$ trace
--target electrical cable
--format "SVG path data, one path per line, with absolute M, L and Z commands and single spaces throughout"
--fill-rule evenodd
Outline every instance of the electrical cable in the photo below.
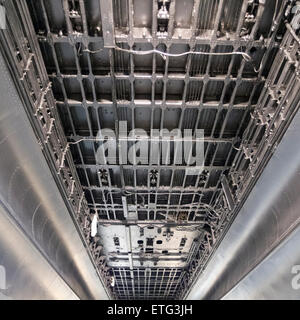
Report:
M 168 57 L 181 57 L 183 56 L 192 54 L 193 55 L 197 55 L 218 56 L 241 55 L 245 61 L 251 63 L 255 72 L 257 73 L 260 71 L 261 67 L 258 70 L 253 63 L 253 60 L 251 56 L 245 52 L 238 51 L 226 52 L 214 52 L 192 51 L 188 51 L 181 53 L 176 54 L 174 53 L 169 53 L 165 52 L 155 49 L 150 50 L 140 51 L 129 49 L 125 49 L 115 45 L 114 49 L 119 51 L 128 53 L 136 55 L 147 55 L 155 53 L 161 55 L 163 58 Z M 93 51 L 88 49 L 84 49 L 83 52 L 88 52 L 92 54 L 95 54 L 100 52 L 104 50 L 102 49 L 101 49 Z
M 254 64 L 253 65 L 253 60 L 249 54 L 245 52 L 240 51 L 224 52 L 214 52 L 192 51 L 188 51 L 180 53 L 170 53 L 161 51 L 156 49 L 141 51 L 134 50 L 130 49 L 126 49 L 116 46 L 112 48 L 119 51 L 120 51 L 142 56 L 150 54 L 156 53 L 163 57 L 163 58 L 170 57 L 182 57 L 190 54 L 195 55 L 217 56 L 241 55 L 245 61 L 250 63 L 252 66 L 255 72 L 258 73 L 261 69 L 261 64 L 258 70 Z M 98 53 L 102 51 L 103 51 L 103 49 L 95 50 L 85 49 L 81 51 L 84 52 L 88 52 L 92 54 Z M 79 54 L 81 48 L 79 48 L 78 53 Z
M 215 52 L 211 52 L 193 51 L 187 51 L 182 53 L 174 54 L 165 52 L 155 49 L 143 51 L 138 51 L 130 49 L 126 49 L 115 46 L 114 49 L 125 52 L 137 55 L 146 55 L 154 53 L 160 54 L 161 56 L 176 57 L 180 57 L 191 54 L 198 55 L 212 55 L 216 56 L 229 55 L 242 55 L 245 60 L 247 61 L 251 61 L 252 59 L 248 53 L 237 51 L 220 53 Z
M 105 49 L 94 50 L 94 51 L 89 49 L 85 49 L 81 51 L 86 52 L 93 54 L 99 53 L 100 52 L 104 50 Z

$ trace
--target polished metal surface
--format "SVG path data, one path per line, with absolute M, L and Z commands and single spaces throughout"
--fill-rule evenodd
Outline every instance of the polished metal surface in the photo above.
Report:
M 9 216 L 6 210 L 0 204 L 0 263 L 2 274 L 1 275 L 0 300 L 7 299 L 24 299 L 28 300 L 39 299 L 51 299 L 68 300 L 79 299 L 77 295 L 72 290 L 29 240 L 23 232 Z
M 289 236 L 264 260 L 251 272 L 243 279 L 221 299 L 225 300 L 300 300 L 299 280 L 300 260 L 300 251 L 298 250 L 300 239 L 300 229 L 299 227 Z
M 1 210 L 1 239 L 0 263 L 7 269 L 8 283 L 8 296 L 15 298 L 65 298 L 77 296 L 81 299 L 106 299 L 107 295 L 89 258 L 47 164 L 33 131 L 20 98 L 2 55 L 0 55 L 0 94 L 1 98 L 0 119 L 0 196 Z M 42 279 L 43 272 L 50 277 Z M 53 279 L 53 287 L 49 284 Z M 20 229 L 16 231 L 17 225 Z

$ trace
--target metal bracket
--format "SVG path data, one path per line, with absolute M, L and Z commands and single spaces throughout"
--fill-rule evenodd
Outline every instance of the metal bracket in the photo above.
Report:
M 115 48 L 114 29 L 113 8 L 112 4 L 112 0 L 100 0 L 100 7 L 102 23 L 103 38 L 104 42 L 104 47 L 109 48 Z
M 234 202 L 230 189 L 227 178 L 224 176 L 222 180 L 222 185 L 224 192 L 226 200 L 228 204 L 228 208 L 231 210 L 229 211 L 233 210 L 234 206 Z
M 26 65 L 24 69 L 22 77 L 19 79 L 23 81 L 27 72 L 29 71 L 30 64 L 32 63 L 32 59 L 34 55 L 35 54 L 30 53 L 29 56 L 28 61 L 27 59 Z

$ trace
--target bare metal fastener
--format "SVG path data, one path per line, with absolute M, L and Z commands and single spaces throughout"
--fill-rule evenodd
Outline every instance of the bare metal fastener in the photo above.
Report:
M 30 52 L 29 57 L 26 63 L 25 69 L 24 69 L 22 77 L 19 79 L 23 81 L 27 72 L 29 71 L 30 64 L 32 63 L 32 59 L 34 55 L 35 54 L 31 53 Z

